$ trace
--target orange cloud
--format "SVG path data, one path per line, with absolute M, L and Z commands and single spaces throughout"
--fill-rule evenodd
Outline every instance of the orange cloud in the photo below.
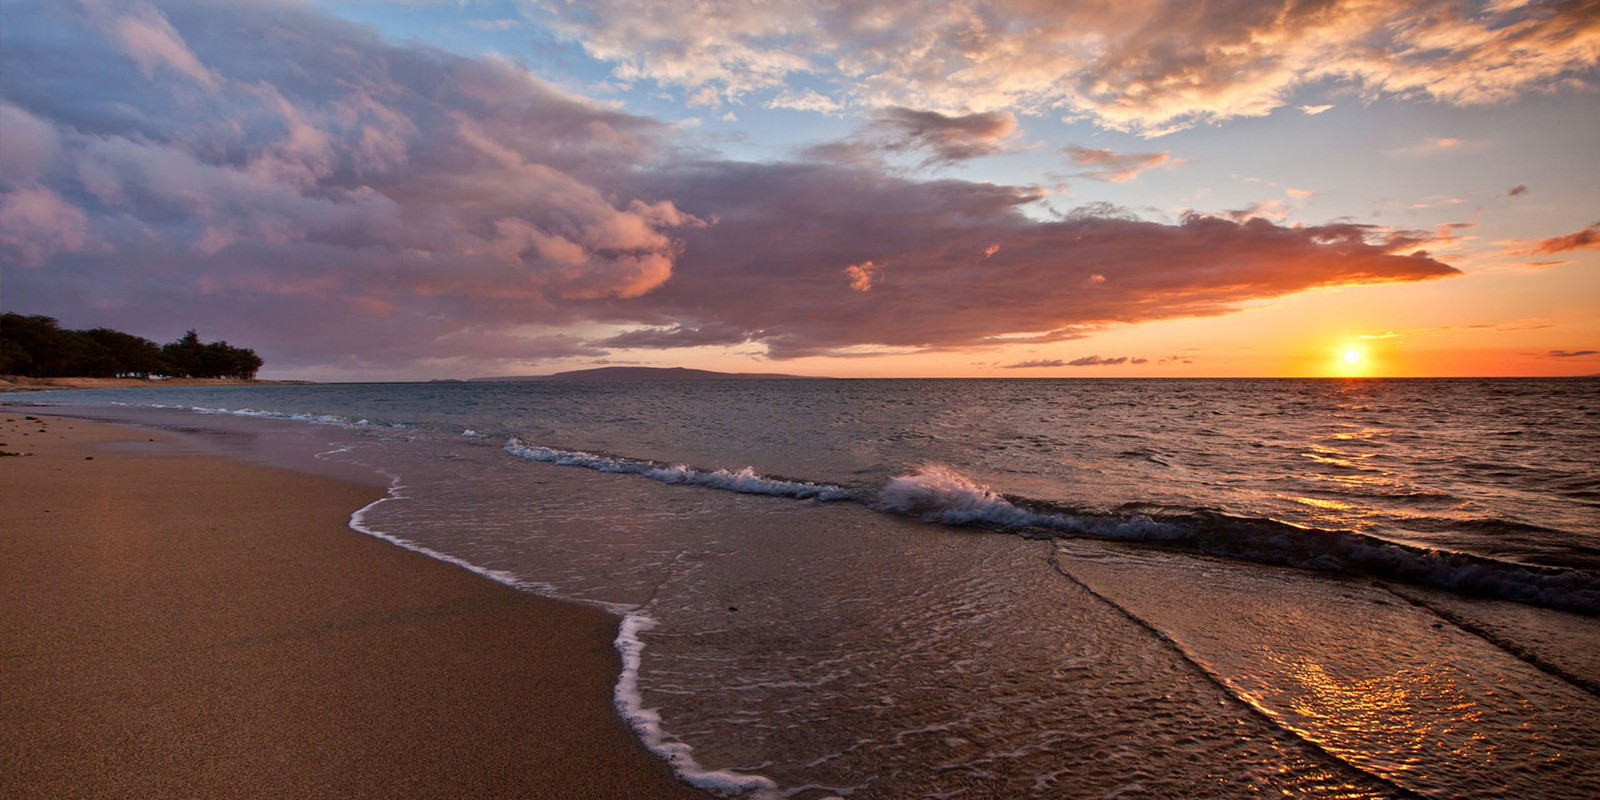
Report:
M 848 278 L 851 290 L 858 292 L 869 292 L 873 287 L 874 280 L 878 277 L 881 269 L 871 261 L 865 261 L 860 264 L 847 266 L 844 271 Z
M 1545 239 L 1535 244 L 1531 252 L 1537 254 L 1553 254 L 1583 249 L 1589 249 L 1600 250 L 1600 221 L 1578 231 L 1568 234 Z

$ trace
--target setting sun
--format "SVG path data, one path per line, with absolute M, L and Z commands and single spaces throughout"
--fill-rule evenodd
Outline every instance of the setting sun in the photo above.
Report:
M 1360 352 L 1355 350 L 1346 350 L 1343 355 L 1343 360 L 1349 364 L 1355 364 L 1361 360 L 1362 356 Z

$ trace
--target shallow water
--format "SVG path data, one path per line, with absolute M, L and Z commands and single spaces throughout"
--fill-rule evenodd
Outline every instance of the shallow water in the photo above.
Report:
M 1245 795 L 1591 797 L 1600 787 L 1599 625 L 1600 381 L 785 381 L 705 384 L 431 384 L 59 393 L 25 399 L 82 405 L 74 412 L 194 430 L 205 446 L 279 463 L 312 461 L 323 472 L 392 476 L 396 497 L 365 510 L 361 526 L 534 591 L 600 604 L 629 615 L 627 646 L 643 645 L 621 700 L 653 747 L 704 786 L 801 797 L 1236 797 Z

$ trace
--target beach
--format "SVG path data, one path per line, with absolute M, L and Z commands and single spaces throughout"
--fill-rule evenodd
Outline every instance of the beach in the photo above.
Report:
M 663 798 L 704 796 L 678 783 L 618 717 L 611 699 L 621 663 L 613 645 L 619 619 L 598 609 L 534 596 L 349 529 L 350 513 L 384 496 L 383 490 L 194 452 L 166 434 L 7 409 L 0 411 L 0 450 L 28 454 L 0 461 L 0 605 L 6 609 L 0 634 L 0 795 L 10 798 L 185 797 L 436 797 Z
M 696 789 L 753 800 L 1145 796 L 1181 800 L 1251 796 L 1590 798 L 1600 783 L 1600 627 L 1592 500 L 1596 427 L 1584 382 L 1078 381 L 773 381 L 176 386 L 19 394 L 0 450 L 39 454 L 0 459 L 6 509 L 1 602 L 20 610 L 0 647 L 7 707 L 5 777 L 0 796 L 185 796 L 212 786 L 270 786 L 280 796 L 667 796 Z

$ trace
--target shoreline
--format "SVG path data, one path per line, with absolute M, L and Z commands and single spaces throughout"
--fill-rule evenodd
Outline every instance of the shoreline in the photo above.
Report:
M 314 385 L 313 381 L 295 380 L 250 380 L 227 378 L 171 378 L 158 380 L 138 378 L 103 378 L 81 377 L 40 378 L 6 375 L 0 377 L 0 394 L 6 393 L 87 389 L 237 386 Z
M 0 627 L 0 691 L 6 696 L 0 754 L 9 766 L 0 777 L 0 793 L 8 797 L 241 796 L 262 793 L 307 797 L 349 796 L 703 798 L 650 752 L 618 714 L 612 699 L 622 664 L 614 645 L 621 620 L 599 609 L 532 595 L 349 528 L 351 512 L 384 497 L 380 489 L 178 449 L 164 434 L 64 417 L 25 420 L 34 411 L 0 407 L 0 449 L 33 454 L 1 460 L 0 603 L 17 610 Z

